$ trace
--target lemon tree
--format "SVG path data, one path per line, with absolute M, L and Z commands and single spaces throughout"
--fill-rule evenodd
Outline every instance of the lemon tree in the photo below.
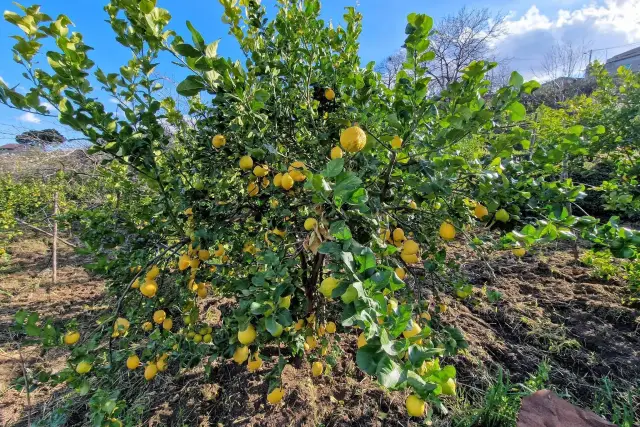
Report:
M 280 0 L 273 19 L 256 1 L 220 0 L 225 9 L 222 20 L 245 54 L 241 62 L 217 56 L 218 41 L 208 41 L 187 21 L 187 38 L 170 28 L 171 14 L 151 0 L 112 0 L 104 9 L 118 42 L 129 49 L 133 58 L 116 71 L 102 70 L 91 59 L 91 50 L 66 16 L 50 17 L 35 6 L 5 12 L 5 19 L 17 26 L 14 60 L 26 68 L 31 87 L 25 96 L 0 82 L 0 101 L 19 109 L 40 111 L 42 100 L 56 106 L 60 122 L 85 135 L 92 143 L 92 151 L 106 154 L 113 163 L 126 167 L 131 181 L 146 190 L 125 222 L 114 219 L 83 234 L 86 243 L 101 254 L 102 272 L 111 278 L 109 289 L 114 308 L 95 331 L 70 330 L 58 340 L 72 348 L 68 369 L 50 378 L 101 400 L 100 390 L 114 392 L 91 413 L 95 422 L 140 421 L 128 405 L 135 397 L 135 390 L 119 391 L 120 371 L 149 380 L 204 363 L 220 359 L 243 365 L 270 383 L 266 401 L 274 405 L 286 401 L 287 392 L 279 377 L 288 357 L 305 355 L 313 362 L 311 376 L 326 375 L 333 362 L 330 350 L 340 338 L 351 337 L 358 367 L 389 389 L 412 389 L 405 405 L 410 416 L 424 416 L 434 407 L 444 409 L 443 396 L 456 394 L 456 370 L 443 359 L 468 347 L 460 331 L 443 323 L 438 315 L 448 309 L 439 296 L 444 290 L 464 299 L 472 293 L 451 254 L 454 243 L 469 245 L 483 257 L 491 249 L 510 249 L 520 258 L 533 244 L 558 238 L 575 239 L 574 229 L 593 229 L 598 221 L 573 217 L 563 207 L 580 197 L 582 188 L 554 173 L 562 161 L 542 143 L 531 152 L 530 132 L 519 126 L 527 114 L 520 98 L 540 86 L 513 72 L 508 85 L 490 94 L 487 73 L 497 64 L 480 61 L 469 64 L 459 80 L 437 95 L 429 93 L 428 63 L 434 56 L 428 46 L 433 20 L 424 14 L 409 14 L 405 31 L 407 58 L 392 90 L 383 85 L 371 62 L 363 67 L 357 51 L 362 17 L 354 8 L 346 8 L 342 23 L 335 26 L 320 19 L 320 2 Z M 208 324 L 203 300 L 213 295 L 232 297 L 235 307 L 217 324 Z M 180 98 L 165 97 L 163 74 L 169 56 L 183 78 L 175 88 Z M 566 130 L 568 148 L 580 155 L 580 145 L 600 131 L 595 128 Z M 483 225 L 506 223 L 518 229 L 499 239 Z M 260 350 L 272 344 L 285 349 L 277 363 L 261 356 Z M 117 228 L 126 235 L 106 253 L 100 243 Z M 482 141 L 483 150 L 465 156 L 460 150 L 471 141 Z M 110 111 L 100 100 L 105 96 L 119 100 L 120 116 Z M 38 57 L 45 56 L 49 67 L 38 69 Z

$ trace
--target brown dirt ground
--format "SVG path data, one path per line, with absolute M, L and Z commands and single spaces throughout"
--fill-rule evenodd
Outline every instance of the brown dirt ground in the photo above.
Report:
M 509 253 L 496 254 L 489 262 L 497 278 L 492 280 L 486 263 L 477 261 L 469 254 L 462 255 L 468 260 L 462 269 L 478 288 L 486 284 L 504 294 L 500 302 L 490 306 L 478 293 L 464 301 L 450 300 L 445 320 L 461 328 L 470 344 L 470 351 L 451 360 L 458 369 L 460 391 L 468 396 L 485 389 L 499 366 L 508 370 L 514 383 L 525 380 L 544 359 L 551 363 L 551 383 L 588 407 L 601 378 L 607 375 L 623 388 L 640 385 L 640 311 L 619 304 L 626 291 L 626 284 L 619 281 L 602 281 L 591 277 L 589 268 L 575 262 L 568 248 L 550 247 L 517 260 Z M 308 361 L 295 361 L 284 369 L 283 382 L 286 389 L 285 405 L 273 408 L 265 403 L 267 384 L 262 377 L 228 362 L 215 362 L 206 380 L 202 368 L 157 379 L 152 386 L 144 384 L 140 392 L 148 401 L 165 402 L 154 407 L 148 426 L 179 425 L 218 426 L 396 426 L 417 425 L 408 419 L 404 410 L 404 393 L 384 391 L 358 370 L 354 363 L 355 335 L 335 334 L 335 351 L 343 355 L 330 374 L 318 379 L 311 378 Z M 44 270 L 48 260 L 47 245 L 33 238 L 11 246 L 12 260 L 0 270 L 1 288 L 13 296 L 0 295 L 0 377 L 2 384 L 0 403 L 0 425 L 11 425 L 21 417 L 24 424 L 24 395 L 8 389 L 8 382 L 22 374 L 16 347 L 7 329 L 17 308 L 26 308 L 68 319 L 77 315 L 83 324 L 92 324 L 100 310 L 101 284 L 87 275 L 70 252 L 65 254 L 60 283 L 54 287 L 46 286 L 50 271 Z M 41 364 L 54 369 L 64 363 L 64 351 L 48 355 L 45 361 L 34 348 L 23 348 L 27 366 Z M 51 389 L 43 389 L 31 395 L 38 412 L 56 405 Z M 209 301 L 209 320 L 215 324 L 230 307 L 229 301 Z M 267 373 L 277 358 L 277 349 L 271 349 L 272 363 L 265 363 L 262 373 Z M 452 420 L 440 418 L 434 425 L 449 425 Z

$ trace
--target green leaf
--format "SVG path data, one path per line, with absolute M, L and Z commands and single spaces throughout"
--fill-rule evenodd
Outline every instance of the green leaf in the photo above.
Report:
M 524 83 L 524 79 L 518 72 L 514 71 L 513 71 L 510 77 L 509 84 L 509 86 L 516 87 L 514 88 L 520 89 Z
M 220 39 L 217 40 L 207 45 L 206 49 L 205 50 L 205 56 L 212 59 L 217 57 L 217 51 L 220 40 Z
M 519 102 L 515 101 L 507 107 L 507 109 L 510 113 L 510 117 L 512 121 L 521 121 L 525 118 L 526 114 L 526 110 L 524 106 Z
M 28 315 L 28 312 L 24 310 L 20 310 L 18 311 L 17 311 L 14 318 L 15 318 L 15 322 L 20 325 L 24 324 L 24 322 Z
M 339 240 L 348 240 L 352 238 L 351 232 L 349 228 L 344 221 L 341 220 L 331 223 L 329 231 L 332 236 Z
M 155 7 L 157 1 L 153 0 L 142 0 L 140 3 L 140 9 L 144 14 L 148 14 L 152 12 Z
M 369 344 L 365 346 L 358 349 L 356 356 L 356 362 L 359 368 L 366 373 L 370 375 L 375 375 L 377 371 L 379 357 L 378 357 L 374 348 L 373 348 Z
M 205 89 L 205 85 L 199 77 L 191 75 L 189 76 L 178 85 L 176 89 L 179 94 L 187 97 L 191 97 L 197 95 L 201 91 Z
M 193 42 L 197 47 L 201 50 L 205 49 L 205 46 L 204 39 L 201 34 L 197 31 L 190 21 L 186 21 L 186 24 L 191 33 Z
M 344 165 L 344 159 L 342 158 L 332 159 L 327 165 L 326 168 L 322 173 L 323 176 L 327 178 L 332 178 L 337 176 L 343 171 Z
M 392 359 L 385 355 L 381 359 L 378 363 L 376 370 L 376 375 L 380 384 L 387 388 L 391 389 L 395 387 L 400 383 L 402 375 L 400 368 Z
M 178 44 L 174 46 L 175 51 L 179 54 L 186 57 L 197 58 L 201 57 L 202 56 L 201 52 L 189 44 L 183 43 L 182 44 Z

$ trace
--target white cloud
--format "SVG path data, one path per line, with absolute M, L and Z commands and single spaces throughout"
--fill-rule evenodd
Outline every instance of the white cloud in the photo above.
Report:
M 632 43 L 640 43 L 640 0 L 594 0 L 588 3 L 584 0 L 571 8 L 566 4 L 557 6 L 556 12 L 549 12 L 548 3 L 544 9 L 548 12 L 543 14 L 536 4 L 532 4 L 524 14 L 519 15 L 514 12 L 508 13 L 506 21 L 507 34 L 494 44 L 498 57 L 514 58 L 509 67 L 517 70 L 530 79 L 539 74 L 541 61 L 554 44 L 570 43 L 576 46 L 585 46 L 585 61 L 589 50 L 594 49 L 593 58 L 604 62 L 610 57 L 637 46 L 623 46 Z
M 42 105 L 41 106 L 45 107 L 48 112 L 54 112 L 55 110 L 54 106 L 52 104 L 48 102 L 44 102 L 40 104 Z
M 110 99 L 109 97 L 109 102 L 116 104 L 120 104 L 119 103 L 118 99 L 111 97 Z
M 34 114 L 30 112 L 26 112 L 18 117 L 17 120 L 20 121 L 35 124 L 37 124 L 41 122 L 40 118 L 38 117 Z

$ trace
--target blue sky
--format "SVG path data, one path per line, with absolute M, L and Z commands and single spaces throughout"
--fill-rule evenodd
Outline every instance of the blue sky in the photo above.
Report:
M 555 42 L 583 43 L 590 48 L 618 46 L 640 42 L 640 0 L 519 0 L 507 2 L 494 0 L 476 1 L 451 0 L 446 2 L 431 0 L 324 0 L 321 16 L 326 20 L 332 19 L 335 24 L 341 22 L 344 6 L 356 6 L 364 16 L 360 52 L 363 63 L 380 60 L 397 49 L 403 42 L 406 17 L 411 12 L 427 13 L 437 20 L 448 14 L 454 13 L 462 7 L 487 7 L 492 11 L 508 14 L 509 35 L 496 46 L 496 55 L 511 58 L 510 66 L 531 78 L 540 77 L 535 70 L 549 46 Z M 129 59 L 129 53 L 115 41 L 103 10 L 104 0 L 40 0 L 43 11 L 54 17 L 61 13 L 67 14 L 74 23 L 76 30 L 84 34 L 86 43 L 95 48 L 91 58 L 106 71 L 114 71 Z M 217 0 L 158 0 L 158 6 L 168 9 L 173 17 L 171 27 L 188 38 L 185 20 L 191 20 L 208 42 L 221 38 L 218 54 L 226 57 L 241 58 L 236 42 L 227 35 L 227 26 L 221 22 L 222 8 Z M 0 106 L 0 144 L 11 142 L 11 134 L 32 128 L 46 128 L 55 124 L 55 119 L 32 117 Z M 1 20 L 0 25 L 0 77 L 11 86 L 22 82 L 21 70 L 11 59 L 10 49 L 13 43 L 9 36 L 16 33 L 15 27 Z M 595 56 L 602 59 L 627 49 L 624 47 L 607 51 L 597 51 Z M 275 0 L 264 0 L 264 4 L 273 12 Z M 11 10 L 17 9 L 6 0 L 2 6 Z

